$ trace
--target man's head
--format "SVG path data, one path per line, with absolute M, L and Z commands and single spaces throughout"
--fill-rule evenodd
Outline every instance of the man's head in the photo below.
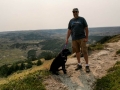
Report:
M 73 16 L 76 18 L 78 18 L 79 11 L 78 8 L 74 8 L 72 12 L 73 12 Z

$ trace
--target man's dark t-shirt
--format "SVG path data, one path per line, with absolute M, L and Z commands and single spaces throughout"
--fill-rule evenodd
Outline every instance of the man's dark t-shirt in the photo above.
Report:
M 82 17 L 77 17 L 79 18 L 74 18 L 70 20 L 68 27 L 69 31 L 70 29 L 71 31 L 72 40 L 76 40 L 81 39 L 86 37 L 85 34 L 84 30 L 86 26 L 87 27 L 88 26 L 86 20 Z

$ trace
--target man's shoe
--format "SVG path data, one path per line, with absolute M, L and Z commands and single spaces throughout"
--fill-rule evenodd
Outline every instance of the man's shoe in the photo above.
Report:
M 82 65 L 77 65 L 77 68 L 74 70 L 77 70 L 82 69 Z
M 86 72 L 90 72 L 89 66 L 86 66 Z

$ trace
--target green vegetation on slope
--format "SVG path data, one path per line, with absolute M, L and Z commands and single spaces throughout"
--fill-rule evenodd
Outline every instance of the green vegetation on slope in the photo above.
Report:
M 109 36 L 107 36 L 98 41 L 97 43 L 101 43 L 101 44 L 113 42 L 118 42 L 116 41 L 120 40 L 120 33 L 119 35 Z
M 33 63 L 32 61 L 28 60 L 27 61 L 21 62 L 17 62 L 10 65 L 6 65 L 6 64 L 1 66 L 0 69 L 0 77 L 6 77 L 20 70 L 24 70 L 27 69 L 32 68 L 33 65 L 35 65 L 39 66 L 43 64 L 44 63 L 40 60 L 35 60 L 38 62 L 34 63 L 36 62 Z
M 88 50 L 100 50 L 104 49 L 104 45 L 99 43 L 95 43 L 97 44 L 93 44 L 88 47 Z
M 118 42 L 116 41 L 120 40 L 120 34 L 118 35 L 110 36 L 106 36 L 100 40 L 98 41 L 94 44 L 89 45 L 88 49 L 91 50 L 100 50 L 104 49 L 104 44 L 107 43 Z
M 120 62 L 117 62 L 113 67 L 108 70 L 108 74 L 100 79 L 97 80 L 96 85 L 94 90 L 120 90 Z
M 45 70 L 47 71 L 43 71 L 41 70 L 36 72 L 32 74 L 31 74 L 26 77 L 22 79 L 11 81 L 9 83 L 2 85 L 0 85 L 0 90 L 46 90 L 44 85 L 42 83 L 45 77 L 49 75 L 50 74 L 49 71 Z
M 25 61 L 26 58 L 24 57 L 26 56 L 25 51 L 23 51 L 19 49 L 0 49 L 0 66 L 4 65 L 5 64 L 13 64 L 14 62 L 21 61 Z

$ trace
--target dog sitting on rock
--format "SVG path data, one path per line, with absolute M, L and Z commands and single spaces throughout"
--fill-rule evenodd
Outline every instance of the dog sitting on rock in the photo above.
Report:
M 67 60 L 67 56 L 71 54 L 71 52 L 67 49 L 63 49 L 53 61 L 50 68 L 50 72 L 52 72 L 52 74 L 60 75 L 59 74 L 58 72 L 60 67 L 62 67 L 62 69 L 65 75 L 66 73 L 65 64 Z

